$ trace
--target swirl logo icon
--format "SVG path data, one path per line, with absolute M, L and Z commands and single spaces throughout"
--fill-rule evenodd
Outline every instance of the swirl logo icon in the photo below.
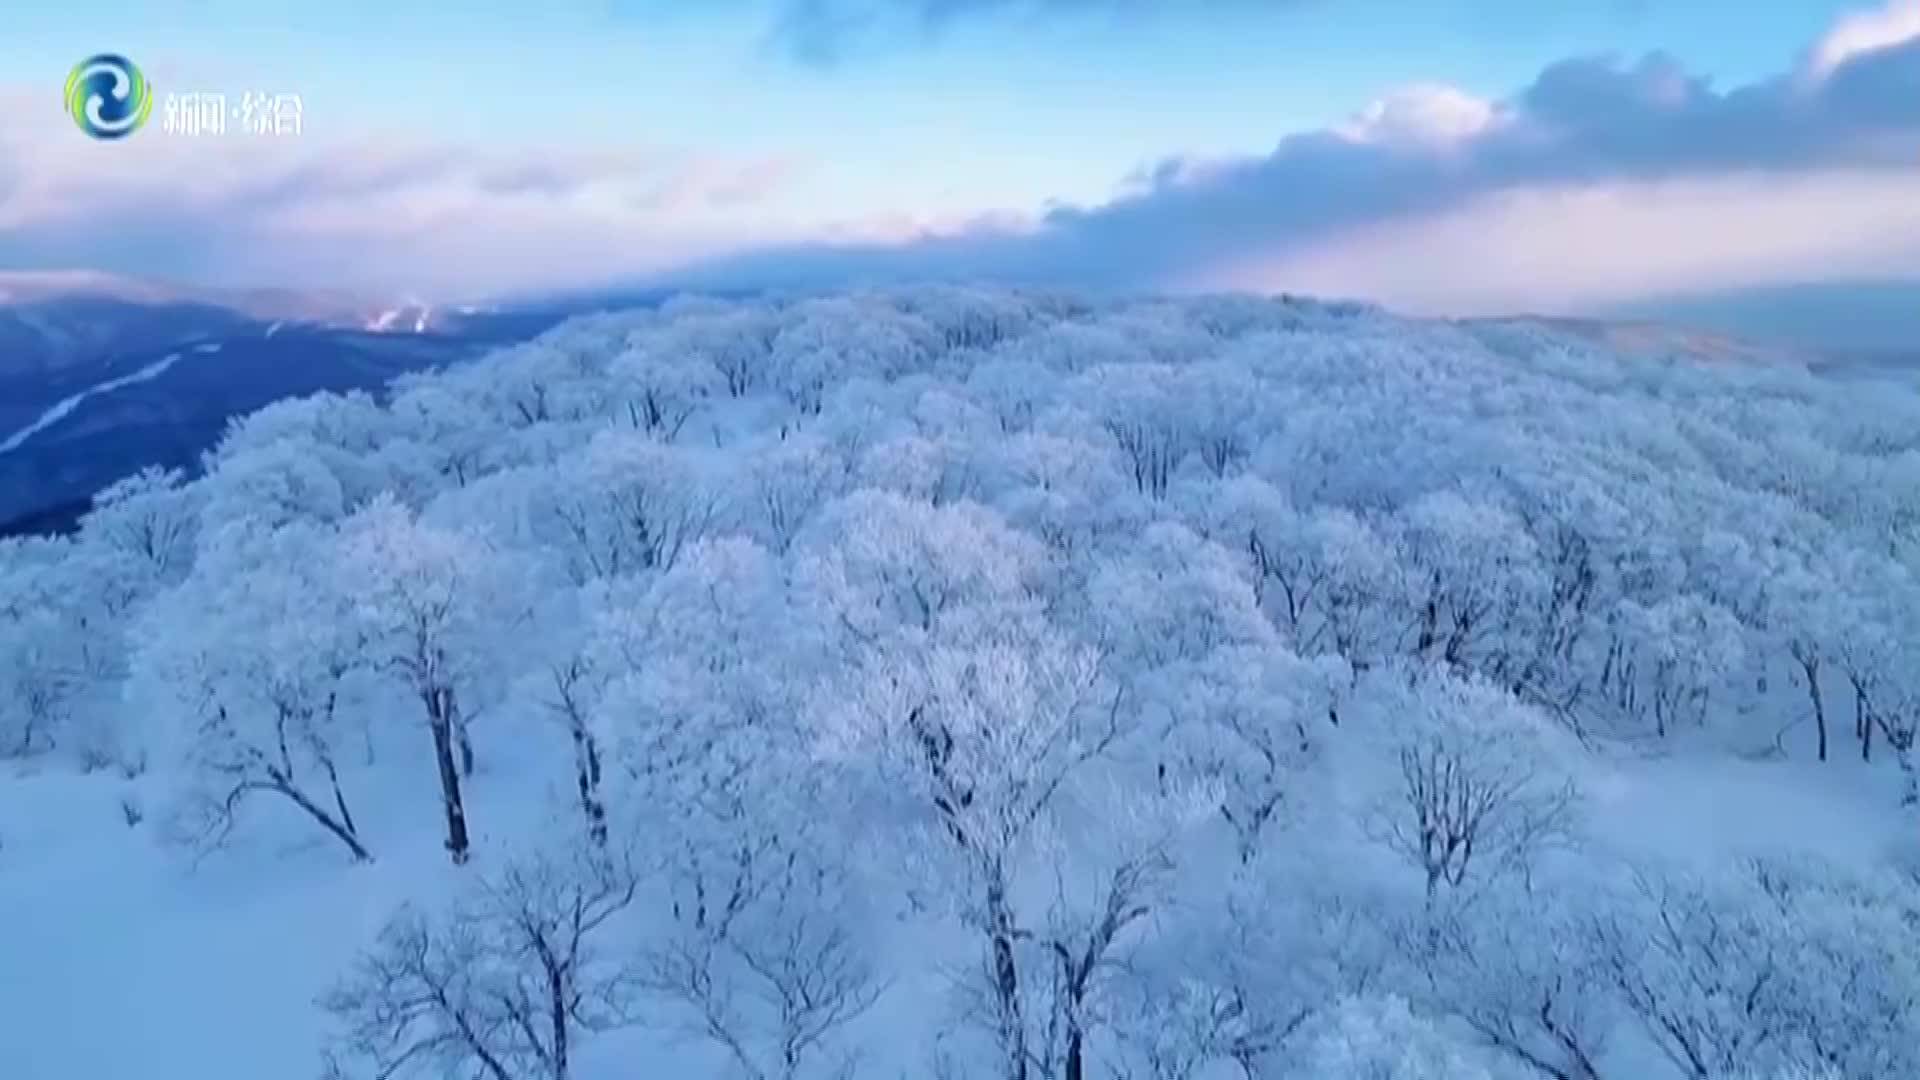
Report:
M 80 129 L 96 139 L 118 139 L 133 133 L 143 125 L 152 111 L 153 97 L 151 86 L 137 67 L 124 57 L 113 54 L 99 54 L 84 60 L 73 68 L 66 81 L 65 94 L 66 110 Z

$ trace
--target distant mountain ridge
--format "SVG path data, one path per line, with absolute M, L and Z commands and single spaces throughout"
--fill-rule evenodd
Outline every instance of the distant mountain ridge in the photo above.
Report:
M 214 446 L 230 419 L 282 399 L 329 391 L 379 390 L 400 375 L 465 361 L 519 335 L 385 334 L 357 330 L 277 325 L 271 336 L 261 327 L 181 346 L 124 353 L 89 366 L 103 375 L 98 381 L 68 391 L 22 423 L 17 409 L 6 410 L 14 421 L 0 427 L 0 534 L 65 530 L 87 509 L 94 491 L 149 464 L 194 469 L 202 452 Z
M 80 295 L 68 297 L 0 304 L 0 399 L 15 403 L 30 390 L 24 383 L 54 377 L 120 352 L 198 340 L 242 330 L 254 321 L 230 309 L 194 303 L 165 302 L 150 304 L 118 298 Z
M 442 308 L 412 297 L 373 298 L 331 290 L 251 289 L 210 289 L 88 271 L 0 272 L 0 398 L 20 404 L 28 390 L 24 384 L 7 385 L 7 380 L 36 379 L 130 351 L 188 344 L 276 323 L 384 333 L 430 333 L 456 330 L 462 319 L 485 312 L 480 307 Z
M 1460 320 L 1467 325 L 1493 326 L 1527 324 L 1544 327 L 1597 344 L 1624 355 L 1657 357 L 1681 355 L 1703 361 L 1763 364 L 1817 364 L 1821 354 L 1795 345 L 1753 340 L 1729 333 L 1649 320 L 1561 316 L 1519 316 Z
M 1861 357 L 1920 356 L 1920 278 L 1768 285 L 1680 295 L 1618 305 L 1599 313 L 1606 318 L 1646 319 L 1724 332 L 1816 350 L 1825 355 Z
M 542 298 L 518 303 L 438 305 L 410 298 L 374 300 L 338 292 L 194 289 L 104 273 L 0 273 L 0 535 L 71 529 L 100 488 L 147 465 L 195 468 L 201 453 L 214 445 L 229 420 L 281 399 L 328 391 L 383 390 L 397 375 L 460 363 L 499 346 L 530 338 L 574 314 L 611 308 L 655 306 L 673 294 L 629 292 Z
M 148 308 L 187 307 L 220 309 L 257 321 L 290 321 L 371 329 L 401 313 L 431 314 L 434 308 L 425 301 L 411 296 L 379 297 L 336 289 L 248 288 L 213 288 L 86 270 L 68 271 L 0 271 L 0 308 L 76 300 L 114 301 Z
M 482 305 L 442 307 L 409 297 L 372 298 L 336 290 L 209 289 L 89 271 L 0 272 L 0 534 L 62 530 L 72 526 L 99 488 L 146 465 L 193 467 L 230 419 L 284 398 L 325 391 L 378 390 L 402 373 L 458 362 L 496 345 L 535 333 L 563 317 L 565 312 L 504 312 Z

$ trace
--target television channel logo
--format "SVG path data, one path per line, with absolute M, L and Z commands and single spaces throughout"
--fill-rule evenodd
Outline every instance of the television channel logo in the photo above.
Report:
M 98 54 L 76 64 L 66 80 L 65 103 L 67 112 L 81 130 L 95 139 L 109 140 L 122 138 L 140 129 L 151 113 L 153 105 L 152 88 L 138 67 L 124 57 L 114 54 Z

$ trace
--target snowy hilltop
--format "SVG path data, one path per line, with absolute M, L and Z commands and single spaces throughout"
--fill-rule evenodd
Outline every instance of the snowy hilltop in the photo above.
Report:
M 583 317 L 474 363 L 400 379 L 388 392 L 288 399 L 235 422 L 195 477 L 151 469 L 102 491 L 76 537 L 0 541 L 0 948 L 0 1073 L 12 1080 L 931 1078 L 1010 1080 L 1876 1080 L 1920 1074 L 1920 387 L 1887 379 L 1828 380 L 1790 361 L 1690 354 L 1683 338 L 1632 351 L 1552 323 L 1409 321 L 1365 305 L 1238 297 L 1162 300 L 932 287 L 785 300 L 699 300 Z

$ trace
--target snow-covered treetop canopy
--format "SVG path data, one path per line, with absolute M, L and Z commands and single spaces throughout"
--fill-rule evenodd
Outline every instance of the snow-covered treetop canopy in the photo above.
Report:
M 1911 886 L 1793 862 L 1659 870 L 1592 810 L 1586 788 L 1653 791 L 1611 771 L 1633 751 L 1817 761 L 1908 784 L 1920 720 L 1920 393 L 1908 382 L 1825 379 L 1796 364 L 1617 349 L 1553 323 L 1412 321 L 1360 304 L 1238 297 L 1105 299 L 1037 292 L 933 287 L 745 302 L 695 298 L 581 318 L 471 365 L 402 379 L 386 392 L 287 400 L 235 421 L 196 477 L 149 471 L 103 491 L 77 537 L 0 542 L 0 754 L 60 753 L 164 776 L 185 838 L 205 848 L 269 827 L 306 830 L 347 862 L 383 858 L 423 826 L 459 865 L 573 834 L 595 855 L 510 862 L 448 911 L 400 916 L 327 1008 L 358 1028 L 341 1051 L 390 1072 L 417 1050 L 455 1073 L 568 1080 L 568 1041 L 631 1022 L 641 991 L 599 944 L 608 933 L 637 942 L 645 991 L 691 1010 L 748 1075 L 797 1077 L 879 994 L 869 909 L 962 941 L 972 1076 L 1081 1078 L 1093 1056 L 1167 1080 L 1230 1063 L 1263 1076 L 1595 1076 L 1620 1045 L 1631 1076 L 1913 1075 L 1920 946 L 1881 933 L 1918 909 Z M 579 827 L 512 826 L 502 776 L 518 772 Z M 454 984 L 503 988 L 466 1003 L 447 996 Z M 573 1015 L 541 995 L 592 1001 Z

